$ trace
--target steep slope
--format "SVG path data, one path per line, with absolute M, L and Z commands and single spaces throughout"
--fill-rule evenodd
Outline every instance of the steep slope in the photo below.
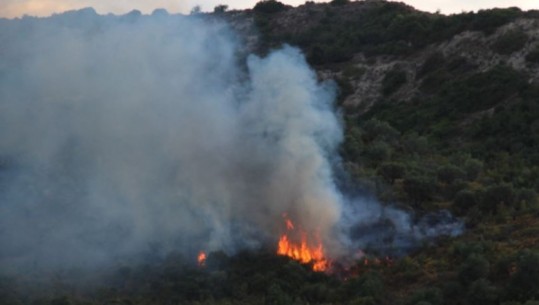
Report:
M 523 12 L 517 9 L 498 9 L 447 16 L 422 12 L 400 3 L 377 1 L 336 1 L 330 4 L 310 3 L 294 8 L 268 0 L 250 10 L 202 14 L 202 18 L 224 18 L 230 20 L 246 41 L 246 50 L 264 53 L 285 43 L 301 47 L 321 79 L 334 79 L 340 89 L 339 101 L 346 129 L 345 140 L 340 150 L 346 172 L 351 176 L 346 186 L 371 194 L 387 204 L 398 204 L 420 213 L 445 208 L 466 220 L 467 228 L 463 235 L 455 238 L 442 238 L 402 258 L 377 257 L 375 253 L 362 257 L 351 257 L 351 267 L 336 271 L 330 275 L 312 272 L 309 266 L 266 252 L 242 253 L 229 257 L 222 252 L 209 253 L 204 266 L 197 266 L 193 258 L 173 254 L 138 265 L 119 260 L 117 268 L 100 271 L 98 280 L 86 278 L 79 270 L 63 270 L 47 277 L 0 278 L 0 303 L 13 304 L 353 304 L 396 304 L 409 305 L 476 304 L 536 305 L 539 297 L 539 81 L 539 18 L 537 12 Z
M 348 132 L 342 154 L 358 185 L 376 193 L 378 197 L 388 201 L 404 203 L 420 210 L 444 207 L 465 215 L 472 210 L 474 215 L 506 208 L 512 210 L 536 206 L 539 189 L 539 104 L 539 31 L 539 16 L 537 11 L 522 12 L 518 8 L 489 10 L 447 16 L 422 12 L 401 3 L 381 1 L 334 2 L 325 4 L 308 3 L 293 9 L 283 6 L 275 10 L 264 10 L 264 6 L 255 7 L 251 13 L 262 35 L 261 51 L 287 43 L 300 46 L 317 70 L 320 78 L 336 80 L 340 88 L 340 104 L 343 108 Z M 486 199 L 497 188 L 504 189 L 510 198 Z M 471 193 L 475 204 L 459 202 Z M 276 1 L 265 1 L 266 6 Z

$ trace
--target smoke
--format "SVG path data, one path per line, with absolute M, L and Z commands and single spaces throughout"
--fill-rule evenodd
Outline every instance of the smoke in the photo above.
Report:
M 0 20 L 0 269 L 6 273 L 71 267 L 88 268 L 147 255 L 165 255 L 173 250 L 194 258 L 199 250 L 233 253 L 239 250 L 274 245 L 282 229 L 282 214 L 287 213 L 305 232 L 317 232 L 331 257 L 347 254 L 350 249 L 368 247 L 380 236 L 391 235 L 393 247 L 401 240 L 418 240 L 439 234 L 436 226 L 428 223 L 429 233 L 411 220 L 411 214 L 394 208 L 384 208 L 378 202 L 346 197 L 337 189 L 332 165 L 338 163 L 337 149 L 342 139 L 342 127 L 334 107 L 335 87 L 330 83 L 320 83 L 297 48 L 284 47 L 263 58 L 241 55 L 245 49 L 241 40 L 226 23 L 197 17 L 165 14 L 143 15 L 99 16 L 91 8 L 42 19 Z
M 335 240 L 331 229 L 340 217 L 340 196 L 334 186 L 330 163 L 342 136 L 341 126 L 333 108 L 334 88 L 329 84 L 320 84 L 297 49 L 286 47 L 263 58 L 237 56 L 242 43 L 225 23 L 182 16 L 98 16 L 91 8 L 42 19 L 0 20 L 0 158 L 0 263 L 3 270 L 25 267 L 91 266 L 151 251 L 162 253 L 176 250 L 190 255 L 201 249 L 233 252 L 242 248 L 256 247 L 277 239 L 283 213 L 288 212 L 307 230 L 318 230 L 327 244 Z
M 448 210 L 441 210 L 424 214 L 420 216 L 410 211 L 391 205 L 384 206 L 374 199 L 365 197 L 347 197 L 345 205 L 345 210 L 338 226 L 342 232 L 342 236 L 346 236 L 342 241 L 350 251 L 368 252 L 386 256 L 401 257 L 422 246 L 435 240 L 441 236 L 458 236 L 464 231 L 464 222 L 454 217 Z

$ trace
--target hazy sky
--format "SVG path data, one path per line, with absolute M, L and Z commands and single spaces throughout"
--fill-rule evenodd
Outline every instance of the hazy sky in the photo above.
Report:
M 104 0 L 0 0 L 0 17 L 17 17 L 25 14 L 35 16 L 46 16 L 63 11 L 88 7 L 93 7 L 100 13 L 124 13 L 137 9 L 145 13 L 149 13 L 156 8 L 165 8 L 170 12 L 182 12 L 187 13 L 190 9 L 196 5 L 200 5 L 203 10 L 212 10 L 215 5 L 220 4 L 227 4 L 231 8 L 251 8 L 259 0 L 116 0 L 112 1 Z M 517 6 L 525 10 L 532 9 L 539 9 L 539 1 L 535 0 L 403 0 L 407 3 L 419 9 L 431 11 L 439 10 L 443 13 L 455 13 L 485 8 Z M 282 0 L 282 2 L 296 6 L 304 3 L 306 0 Z

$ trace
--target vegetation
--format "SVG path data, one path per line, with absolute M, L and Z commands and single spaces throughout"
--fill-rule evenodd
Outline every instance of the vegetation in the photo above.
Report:
M 209 254 L 204 267 L 197 266 L 192 259 L 172 254 L 160 261 L 139 265 L 127 264 L 105 273 L 99 287 L 87 287 L 74 269 L 54 276 L 50 286 L 36 290 L 45 280 L 28 276 L 20 279 L 0 278 L 0 304 L 315 304 L 480 305 L 484 304 L 537 305 L 539 296 L 539 83 L 526 71 L 518 70 L 503 61 L 489 69 L 480 69 L 466 57 L 434 51 L 412 72 L 396 64 L 382 76 L 379 100 L 364 112 L 344 108 L 343 119 L 345 134 L 340 154 L 352 185 L 369 193 L 385 203 L 397 203 L 419 214 L 443 208 L 462 218 L 467 230 L 462 236 L 436 240 L 436 247 L 428 244 L 406 256 L 386 259 L 368 256 L 354 261 L 345 267 L 336 265 L 332 274 L 316 273 L 308 266 L 274 255 L 273 251 L 245 252 L 230 257 L 220 252 Z M 280 16 L 291 12 L 287 6 L 275 0 L 264 0 L 254 6 L 253 15 L 262 35 L 262 52 L 286 42 L 301 47 L 313 65 L 338 72 L 339 102 L 354 91 L 353 83 L 367 72 L 349 62 L 358 52 L 374 61 L 378 55 L 404 59 L 435 43 L 445 41 L 464 31 L 478 31 L 488 36 L 504 25 L 521 17 L 539 18 L 537 12 L 522 12 L 517 8 L 485 10 L 448 16 L 421 12 L 397 2 L 335 0 L 327 4 L 306 3 L 306 17 L 298 27 L 280 26 Z M 539 64 L 539 49 L 523 30 L 515 29 L 498 36 L 489 47 L 502 58 L 526 49 L 525 62 L 531 66 Z M 402 100 L 399 94 L 412 82 L 418 82 L 417 91 L 410 99 Z M 221 5 L 215 7 L 215 13 L 224 14 L 228 7 Z
M 286 6 L 281 2 L 274 0 L 265 0 L 259 2 L 254 6 L 254 10 L 256 13 L 267 14 L 272 14 L 280 12 L 286 10 Z
M 397 90 L 403 85 L 405 84 L 407 79 L 406 72 L 401 70 L 397 67 L 395 67 L 386 74 L 382 82 L 382 91 L 383 95 L 387 96 L 393 93 Z
M 471 12 L 447 16 L 438 14 L 430 14 L 418 11 L 402 3 L 385 1 L 356 1 L 334 0 L 322 10 L 315 10 L 309 7 L 303 8 L 309 12 L 301 23 L 308 25 L 299 27 L 279 27 L 279 16 L 258 15 L 256 21 L 264 36 L 264 40 L 269 48 L 285 43 L 297 45 L 303 49 L 311 63 L 317 65 L 331 64 L 350 60 L 355 53 L 362 52 L 369 56 L 385 55 L 406 56 L 430 44 L 443 41 L 465 31 L 480 31 L 487 34 L 493 33 L 497 28 L 525 14 L 517 8 L 482 10 L 476 13 Z M 498 43 L 501 52 L 507 52 L 525 42 L 525 38 L 517 32 L 511 32 Z M 275 0 L 258 2 L 254 12 L 267 12 L 276 13 L 286 9 Z
M 496 40 L 493 47 L 496 52 L 507 55 L 522 49 L 528 40 L 528 36 L 524 32 L 520 30 L 512 30 L 505 33 Z
M 212 12 L 219 14 L 221 14 L 227 11 L 228 7 L 228 5 L 218 4 L 220 5 L 218 5 L 214 7 L 214 11 Z
M 526 60 L 531 63 L 535 63 L 535 64 L 539 63 L 539 46 L 537 46 L 529 52 L 526 57 Z
M 349 295 L 343 299 L 350 304 L 531 304 L 538 298 L 536 282 L 539 227 L 539 83 L 529 80 L 534 77 L 501 61 L 488 69 L 480 69 L 467 57 L 434 51 L 414 73 L 397 64 L 386 72 L 381 81 L 380 99 L 362 113 L 353 108 L 345 108 L 345 140 L 340 153 L 354 185 L 373 194 L 382 201 L 407 206 L 418 213 L 445 208 L 466 221 L 467 232 L 464 236 L 439 242 L 436 247 L 427 247 L 395 262 L 392 267 L 376 270 L 378 293 Z M 295 29 L 279 28 L 278 16 L 256 21 L 264 24 L 264 41 L 269 48 L 285 42 L 300 46 L 312 64 L 334 71 L 339 71 L 340 103 L 354 91 L 353 83 L 367 72 L 352 65 L 354 56 L 360 53 L 373 61 L 383 56 L 404 60 L 418 54 L 428 46 L 448 40 L 465 31 L 477 31 L 492 41 L 487 47 L 501 56 L 508 56 L 525 49 L 533 40 L 521 29 L 515 26 L 493 36 L 500 27 L 520 18 L 538 18 L 531 12 L 522 12 L 516 8 L 485 10 L 448 16 L 419 12 L 401 3 L 380 1 L 366 2 L 352 2 L 338 1 L 317 9 L 307 7 L 309 19 L 317 21 Z M 417 82 L 420 86 L 411 98 L 400 100 L 399 90 L 411 82 Z M 539 64 L 539 48 L 535 47 L 524 55 L 529 64 Z M 339 303 L 339 299 L 324 299 L 319 301 Z

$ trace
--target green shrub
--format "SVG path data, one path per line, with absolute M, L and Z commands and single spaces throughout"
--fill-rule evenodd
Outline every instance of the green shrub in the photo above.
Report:
M 437 169 L 437 177 L 440 182 L 444 183 L 449 184 L 453 183 L 456 179 L 463 179 L 465 176 L 465 172 L 461 169 L 459 167 L 452 165 L 444 165 Z
M 479 202 L 479 200 L 477 194 L 469 190 L 460 190 L 456 195 L 454 199 L 454 202 L 455 208 L 461 215 L 465 214 L 471 209 L 475 207 Z
M 507 206 L 509 207 L 513 205 L 515 198 L 515 193 L 512 185 L 508 184 L 501 184 L 497 185 L 494 185 L 487 188 L 484 193 L 481 206 L 482 211 L 489 212 L 494 212 L 500 206 Z
M 479 160 L 475 159 L 467 159 L 464 164 L 464 170 L 466 171 L 467 177 L 468 179 L 473 181 L 473 180 L 477 179 L 478 175 L 482 171 L 483 167 L 483 163 Z
M 531 63 L 539 63 L 539 46 L 537 46 L 529 52 L 526 56 L 526 61 L 530 62 Z
M 435 52 L 429 56 L 422 65 L 418 71 L 416 75 L 417 77 L 421 77 L 437 70 L 438 70 L 443 67 L 446 61 L 445 56 L 440 52 Z
M 351 1 L 347 0 L 333 0 L 329 3 L 332 5 L 337 6 L 345 5 L 349 3 Z
M 515 7 L 504 9 L 497 8 L 486 10 L 480 10 L 473 16 L 471 28 L 474 30 L 478 30 L 482 31 L 487 34 L 491 34 L 495 29 L 516 19 L 522 13 L 521 10 Z
M 366 146 L 363 155 L 365 159 L 370 161 L 376 163 L 388 160 L 390 158 L 392 151 L 390 146 L 386 143 L 382 141 L 375 141 L 370 144 Z
M 421 302 L 425 302 L 432 305 L 437 305 L 442 304 L 442 294 L 440 290 L 436 288 L 427 288 L 416 291 L 405 303 L 407 305 L 416 305 Z
M 539 298 L 539 254 L 526 249 L 525 251 L 521 252 L 517 261 L 517 270 L 510 280 L 510 284 L 508 289 L 511 296 L 515 299 L 522 301 Z
M 281 2 L 274 0 L 264 0 L 257 3 L 256 4 L 253 9 L 255 12 L 260 13 L 271 14 L 280 12 L 286 10 L 286 5 Z
M 399 131 L 393 128 L 389 123 L 375 119 L 369 119 L 362 127 L 364 131 L 362 138 L 365 142 L 369 142 L 377 140 L 388 142 L 393 142 L 398 139 L 399 135 Z
M 406 72 L 396 67 L 391 70 L 387 72 L 382 81 L 382 91 L 383 95 L 387 96 L 393 93 L 398 90 L 401 86 L 405 84 L 407 80 Z
M 431 199 L 434 191 L 435 187 L 430 179 L 426 177 L 421 177 L 412 177 L 404 179 L 403 184 L 403 188 L 409 199 L 409 200 L 417 205 L 419 205 Z
M 497 303 L 498 296 L 498 292 L 497 288 L 490 283 L 485 279 L 479 279 L 471 284 L 468 291 L 468 296 L 467 298 L 470 304 L 479 305 L 489 305 Z
M 481 255 L 477 254 L 472 254 L 466 259 L 460 267 L 458 275 L 460 282 L 466 285 L 479 279 L 484 278 L 488 275 L 490 266 L 489 262 Z
M 494 51 L 500 54 L 507 55 L 522 49 L 528 40 L 527 34 L 521 30 L 512 30 L 503 34 L 494 42 L 493 47 Z
M 472 112 L 487 109 L 502 102 L 511 96 L 518 94 L 524 89 L 527 84 L 525 76 L 510 67 L 504 66 L 497 66 L 488 71 L 475 74 L 467 78 L 459 79 L 449 83 L 440 91 L 439 114 L 446 116 L 453 111 Z
M 381 176 L 388 182 L 392 184 L 393 184 L 396 179 L 399 179 L 403 177 L 405 173 L 405 168 L 402 164 L 394 162 L 389 162 L 383 164 L 379 167 L 377 173 Z
M 222 4 L 218 5 L 214 7 L 214 11 L 213 12 L 218 14 L 222 14 L 222 13 L 226 12 L 227 8 L 228 10 L 228 5 L 227 5 Z

